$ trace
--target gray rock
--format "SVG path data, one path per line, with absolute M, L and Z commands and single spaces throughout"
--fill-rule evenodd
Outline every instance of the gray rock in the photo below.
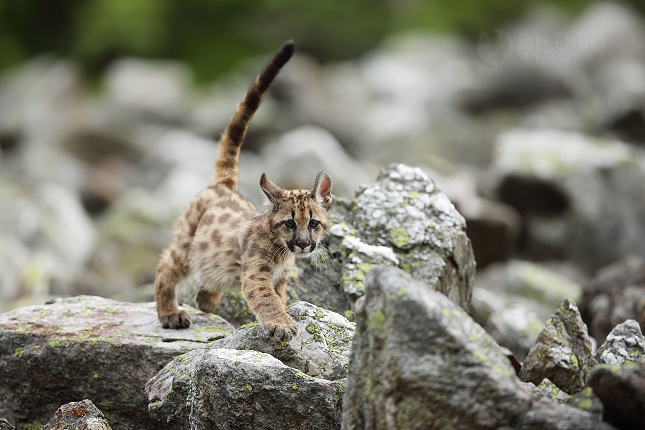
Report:
M 515 354 L 520 360 L 524 359 L 535 342 L 549 314 L 545 307 L 532 300 L 521 297 L 499 293 L 476 287 L 473 291 L 471 310 L 470 314 L 476 322 L 482 326 L 495 340 L 499 345 L 507 348 Z
M 617 325 L 610 333 L 603 344 L 599 347 L 595 357 L 598 362 L 602 364 L 606 364 L 623 366 L 628 363 L 636 362 L 645 357 L 645 338 L 641 331 L 640 325 L 634 320 L 630 319 L 621 324 Z
M 582 320 L 575 302 L 568 297 L 546 323 L 535 344 L 531 349 L 523 365 L 520 376 L 523 381 L 540 384 L 544 378 L 548 378 L 559 388 L 569 394 L 574 394 L 586 386 L 587 381 L 590 371 L 597 363 L 591 353 L 592 347 L 587 331 L 587 327 Z
M 561 390 L 547 378 L 544 378 L 538 386 L 538 388 L 545 390 L 549 397 L 561 403 L 567 402 L 571 397 L 570 395 L 565 392 Z
M 571 297 L 577 300 L 581 297 L 581 287 L 576 283 L 542 265 L 527 261 L 513 260 L 507 262 L 493 264 L 478 273 L 473 298 L 471 316 L 490 333 L 499 344 L 508 348 L 516 354 L 520 360 L 524 359 L 535 342 L 544 324 L 549 317 L 553 308 L 559 306 L 565 297 Z
M 146 386 L 150 417 L 165 429 L 193 429 L 216 428 L 233 430 L 238 429 L 336 429 L 340 427 L 342 398 L 345 386 L 344 380 L 332 381 L 310 377 L 295 369 L 288 367 L 272 356 L 260 352 L 210 348 L 191 352 L 178 357 L 163 368 Z
M 577 429 L 594 428 L 609 429 L 590 414 L 546 399 L 518 379 L 513 368 L 493 339 L 458 306 L 423 283 L 414 280 L 402 271 L 394 268 L 376 267 L 369 272 L 366 282 L 366 294 L 356 304 L 357 331 L 353 343 L 344 405 L 343 430 L 396 428 L 425 429 L 430 425 L 444 429 L 523 429 L 554 428 L 564 421 L 567 426 L 558 428 Z
M 77 402 L 72 402 L 62 406 L 58 409 L 53 417 L 43 426 L 41 430 L 61 430 L 65 429 L 84 430 L 111 430 L 111 428 L 102 412 L 88 399 Z
M 114 62 L 108 70 L 105 78 L 107 97 L 111 102 L 118 106 L 135 112 L 140 111 L 153 113 L 168 118 L 175 118 L 184 113 L 190 102 L 189 88 L 191 79 L 191 72 L 185 64 L 166 60 L 151 60 L 135 58 L 124 58 Z
M 634 256 L 628 256 L 622 259 L 602 268 L 591 281 L 584 285 L 584 294 L 580 309 L 584 320 L 588 322 L 590 334 L 596 338 L 599 342 L 603 342 L 606 336 L 619 324 L 628 319 L 633 319 L 639 322 L 642 332 L 645 328 L 645 279 L 645 259 Z
M 629 364 L 624 367 L 603 364 L 595 367 L 589 379 L 589 386 L 593 388 L 594 393 L 601 399 L 604 407 L 603 419 L 620 429 L 640 430 L 645 429 L 645 422 L 643 418 L 645 414 L 645 361 L 641 360 L 640 362 Z
M 603 419 L 604 409 L 601 399 L 592 391 L 594 390 L 590 387 L 586 387 L 574 395 L 567 399 L 566 403 L 579 409 L 587 411 L 597 417 L 599 421 Z
M 287 313 L 292 316 L 298 328 L 298 335 L 289 342 L 277 343 L 266 335 L 259 323 L 254 322 L 241 327 L 228 337 L 215 342 L 207 348 L 221 348 L 241 350 L 253 350 L 269 354 L 278 359 L 288 366 L 299 370 L 310 376 L 332 380 L 336 380 L 346 377 L 351 341 L 355 330 L 354 325 L 341 315 L 318 307 L 306 302 L 298 302 L 287 308 Z
M 580 300 L 582 296 L 582 289 L 580 285 L 553 271 L 541 265 L 528 261 L 512 260 L 507 262 L 493 265 L 488 268 L 485 273 L 478 274 L 477 285 L 490 290 L 515 296 L 519 296 L 534 300 L 550 309 L 557 307 L 561 304 L 565 297 L 569 297 L 576 301 Z
M 472 243 L 477 264 L 478 271 L 495 261 L 506 261 L 517 246 L 517 242 L 521 228 L 521 218 L 515 209 L 491 198 L 482 197 L 482 195 L 491 195 L 487 182 L 482 180 L 485 175 L 483 171 L 464 170 L 449 176 L 445 176 L 429 168 L 424 168 L 424 170 L 451 201 L 467 222 L 467 234 Z
M 622 142 L 597 139 L 578 133 L 543 129 L 531 130 L 517 130 L 499 135 L 490 172 L 499 179 L 498 191 L 503 201 L 517 209 L 524 218 L 524 253 L 542 259 L 568 259 L 578 264 L 589 274 L 627 254 L 645 255 L 645 228 L 640 221 L 645 210 L 642 197 L 645 193 L 645 151 Z
M 271 180 L 285 188 L 299 188 L 308 189 L 313 186 L 312 172 L 327 171 L 333 179 L 333 189 L 335 195 L 345 198 L 351 198 L 358 187 L 369 182 L 370 178 L 361 164 L 349 156 L 343 147 L 330 132 L 322 128 L 309 125 L 299 127 L 284 134 L 276 141 L 264 147 L 262 151 L 262 157 L 267 167 L 267 175 Z M 292 166 L 300 166 L 294 170 Z
M 188 309 L 193 321 L 192 328 L 180 331 L 161 328 L 157 318 L 154 302 L 139 304 L 127 303 L 96 297 L 80 296 L 66 299 L 56 299 L 50 304 L 19 309 L 0 315 L 0 415 L 20 425 L 46 422 L 55 412 L 58 406 L 82 398 L 89 399 L 101 408 L 112 427 L 123 429 L 155 429 L 146 412 L 147 403 L 142 388 L 147 380 L 173 358 L 188 350 L 202 347 L 209 341 L 231 333 L 233 327 L 219 317 Z M 38 401 L 34 401 L 34 393 L 38 393 Z
M 512 429 L 519 430 L 534 430 L 555 429 L 578 430 L 615 430 L 615 427 L 601 420 L 595 415 L 582 409 L 564 404 L 554 404 L 543 399 L 534 402 L 531 408 Z
M 384 260 L 409 272 L 413 277 L 433 286 L 467 311 L 469 310 L 475 269 L 475 263 L 472 247 L 465 231 L 465 220 L 456 210 L 450 201 L 421 169 L 399 164 L 392 164 L 380 172 L 375 184 L 358 191 L 355 199 L 350 202 L 349 216 L 351 224 L 355 227 L 359 240 L 354 247 L 361 247 L 361 242 L 377 248 L 364 248 L 363 256 L 357 253 L 348 252 L 349 263 L 360 270 L 359 264 L 382 264 Z M 345 285 L 357 276 L 343 280 Z M 343 243 L 348 240 L 350 233 L 344 235 Z M 351 265 L 345 268 L 352 271 Z M 383 247 L 392 249 L 392 253 Z M 364 255 L 371 255 L 367 260 Z

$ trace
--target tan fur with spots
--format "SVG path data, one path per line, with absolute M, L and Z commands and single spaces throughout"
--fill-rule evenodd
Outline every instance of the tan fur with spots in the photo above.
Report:
M 178 307 L 176 289 L 177 283 L 190 274 L 195 274 L 200 286 L 196 298 L 199 308 L 206 312 L 216 312 L 224 292 L 240 290 L 268 334 L 281 341 L 290 341 L 298 332 L 292 319 L 285 311 L 288 277 L 292 270 L 295 258 L 306 257 L 321 251 L 318 245 L 328 230 L 328 213 L 332 203 L 332 180 L 326 172 L 319 172 L 311 190 L 285 190 L 274 184 L 263 174 L 260 180 L 260 187 L 267 200 L 266 211 L 262 214 L 247 200 L 237 192 L 238 156 L 240 147 L 249 122 L 271 82 L 293 53 L 293 42 L 286 43 L 256 80 L 240 104 L 220 141 L 220 148 L 210 186 L 193 198 L 176 221 L 172 242 L 161 254 L 155 278 L 155 293 L 158 315 L 163 327 L 177 329 L 189 327 L 191 322 L 187 313 Z

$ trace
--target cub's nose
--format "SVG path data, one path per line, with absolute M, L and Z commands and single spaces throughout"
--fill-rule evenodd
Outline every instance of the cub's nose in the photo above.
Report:
M 304 249 L 310 245 L 310 241 L 308 240 L 297 240 L 296 243 L 296 245 L 302 249 L 304 252 Z

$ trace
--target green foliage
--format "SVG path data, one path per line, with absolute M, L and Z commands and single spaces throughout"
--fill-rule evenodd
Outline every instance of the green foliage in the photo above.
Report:
M 501 27 L 518 18 L 536 2 L 529 0 L 443 0 L 423 1 L 347 0 L 343 2 L 332 0 L 48 0 L 0 0 L 0 69 L 47 51 L 75 58 L 91 73 L 99 72 L 114 59 L 121 56 L 137 56 L 161 58 L 176 58 L 188 62 L 194 69 L 199 80 L 211 79 L 229 70 L 248 56 L 266 54 L 276 49 L 285 40 L 294 38 L 300 52 L 307 52 L 323 62 L 354 57 L 374 47 L 391 32 L 417 29 L 458 33 L 476 37 L 480 31 Z M 570 13 L 578 12 L 590 4 L 592 0 L 551 0 L 550 4 L 555 5 Z M 632 4 L 641 10 L 645 9 L 645 0 L 632 0 Z

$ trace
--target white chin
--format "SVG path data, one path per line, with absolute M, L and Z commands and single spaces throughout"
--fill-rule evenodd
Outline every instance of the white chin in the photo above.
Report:
M 310 253 L 311 252 L 303 251 L 294 251 L 293 253 L 296 258 L 303 258 L 307 257 Z

